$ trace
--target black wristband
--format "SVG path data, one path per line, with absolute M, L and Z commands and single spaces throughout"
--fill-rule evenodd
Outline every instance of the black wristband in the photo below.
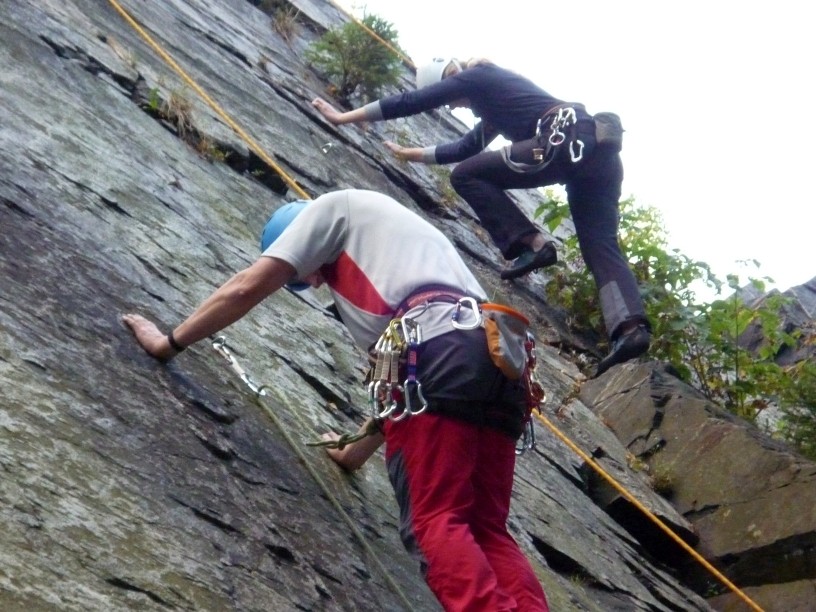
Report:
M 167 336 L 167 340 L 171 347 L 178 353 L 183 352 L 186 348 L 178 343 L 175 339 L 172 330 Z

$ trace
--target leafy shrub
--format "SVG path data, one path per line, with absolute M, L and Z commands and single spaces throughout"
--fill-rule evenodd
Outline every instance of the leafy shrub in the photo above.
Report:
M 781 437 L 798 448 L 805 455 L 816 460 L 816 365 L 813 361 L 803 360 L 786 369 L 787 381 L 781 392 L 781 408 L 784 416 L 781 421 L 780 432 Z M 816 337 L 812 332 L 808 338 L 808 342 L 813 343 Z
M 620 226 L 619 235 L 622 249 L 631 262 L 654 333 L 653 353 L 676 365 L 686 379 L 690 377 L 690 370 L 681 362 L 687 348 L 688 339 L 682 336 L 688 332 L 689 324 L 697 321 L 701 307 L 697 302 L 693 284 L 719 293 L 722 284 L 713 274 L 707 264 L 695 261 L 675 250 L 668 250 L 662 218 L 656 209 L 635 206 L 634 198 L 620 202 Z M 582 332 L 591 332 L 602 338 L 606 337 L 599 304 L 597 287 L 581 256 L 577 238 L 574 234 L 565 239 L 563 260 L 566 265 L 559 267 L 553 275 L 546 289 L 549 300 L 563 307 L 569 314 L 571 327 Z M 570 215 L 567 203 L 548 192 L 550 197 L 539 206 L 535 216 L 543 215 L 544 223 L 552 233 Z
M 777 433 L 816 459 L 816 364 L 806 360 L 786 367 L 776 363 L 775 358 L 783 348 L 805 342 L 816 342 L 816 333 L 803 338 L 801 330 L 789 331 L 783 328 L 781 313 L 789 300 L 780 294 L 769 295 L 756 304 L 746 304 L 739 275 L 729 275 L 725 283 L 716 277 L 707 264 L 693 260 L 676 250 L 668 250 L 665 230 L 659 212 L 654 208 L 636 206 L 633 197 L 620 202 L 620 243 L 637 279 L 648 317 L 652 323 L 654 341 L 650 351 L 652 357 L 670 363 L 685 381 L 699 389 L 707 398 L 752 421 L 769 406 L 779 406 L 784 416 Z M 567 310 L 570 325 L 578 331 L 606 337 L 594 281 L 581 258 L 577 237 L 571 235 L 564 243 L 564 265 L 557 267 L 546 287 L 548 301 Z M 548 197 L 535 212 L 552 233 L 569 214 L 568 204 L 547 191 Z M 726 286 L 732 291 L 729 297 L 705 303 L 697 299 L 695 288 L 720 295 Z M 749 282 L 760 293 L 765 291 L 765 279 L 750 278 Z M 761 338 L 750 346 L 745 345 L 748 336 Z
M 400 74 L 401 60 L 398 55 L 356 22 L 349 22 L 343 26 L 328 31 L 306 51 L 305 58 L 319 70 L 325 73 L 334 86 L 336 97 L 347 106 L 353 96 L 359 96 L 366 102 L 377 99 L 384 87 L 396 85 Z M 361 20 L 362 24 L 391 46 L 397 48 L 397 32 L 392 24 L 373 14 L 368 14 Z

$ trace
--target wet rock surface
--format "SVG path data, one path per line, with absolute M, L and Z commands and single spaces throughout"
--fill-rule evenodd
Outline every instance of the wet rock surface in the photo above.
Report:
M 130 15 L 280 167 L 272 170 L 109 3 L 86 0 L 20 0 L 0 3 L 0 376 L 0 610 L 436 610 L 440 609 L 399 540 L 397 508 L 379 455 L 355 475 L 344 474 L 312 443 L 325 431 L 352 432 L 365 417 L 364 356 L 327 309 L 327 294 L 280 292 L 223 333 L 233 356 L 252 383 L 270 390 L 259 398 L 209 341 L 196 344 L 168 365 L 144 355 L 119 319 L 124 312 L 140 312 L 169 330 L 219 285 L 258 256 L 258 235 L 271 211 L 295 196 L 282 173 L 311 195 L 352 186 L 381 190 L 432 221 L 450 235 L 494 298 L 530 314 L 539 340 L 539 378 L 549 394 L 544 416 L 681 536 L 754 590 L 769 610 L 775 600 L 795 603 L 812 592 L 812 511 L 782 516 L 780 508 L 813 494 L 813 466 L 762 439 L 744 424 L 715 415 L 687 388 L 665 377 L 654 400 L 659 364 L 619 367 L 589 383 L 567 353 L 599 354 L 591 340 L 572 336 L 562 314 L 543 302 L 544 275 L 507 283 L 497 279 L 502 260 L 463 201 L 444 199 L 444 183 L 431 168 L 395 162 L 380 143 L 393 130 L 403 130 L 418 142 L 433 142 L 463 127 L 440 111 L 386 125 L 332 127 L 319 118 L 308 103 L 327 86 L 302 60 L 303 49 L 324 30 L 346 19 L 331 3 L 298 1 L 297 29 L 285 39 L 252 1 L 123 3 Z M 701 578 L 632 505 L 607 487 L 564 442 L 537 420 L 538 448 L 519 457 L 510 526 L 544 584 L 553 610 L 707 610 Z M 630 458 L 643 455 L 662 439 L 661 456 L 685 467 L 668 502 Z M 519 203 L 531 213 L 539 201 L 535 193 L 518 192 Z M 764 475 L 736 469 L 741 456 Z M 710 603 L 723 610 L 734 598 L 726 593 Z

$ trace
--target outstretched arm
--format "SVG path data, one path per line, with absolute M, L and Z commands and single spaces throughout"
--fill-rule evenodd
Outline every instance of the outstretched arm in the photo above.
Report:
M 377 450 L 385 442 L 385 436 L 378 431 L 357 441 L 344 446 L 343 449 L 325 449 L 332 459 L 345 470 L 352 471 L 359 469 Z M 368 431 L 373 421 L 369 418 L 363 424 L 357 432 L 364 433 Z M 335 440 L 341 437 L 337 434 L 332 432 L 321 435 L 324 440 Z
M 295 269 L 288 263 L 277 258 L 261 257 L 248 268 L 236 274 L 210 296 L 182 323 L 172 331 L 175 342 L 180 346 L 185 347 L 218 332 L 241 318 L 265 298 L 279 289 L 296 274 Z M 131 329 L 142 348 L 149 354 L 158 359 L 169 360 L 179 352 L 171 346 L 167 337 L 154 323 L 139 315 L 133 314 L 126 314 L 121 318 Z
M 425 149 L 417 147 L 404 147 L 390 141 L 384 141 L 384 145 L 389 149 L 396 158 L 407 161 L 416 162 L 424 162 L 423 154 Z
M 312 105 L 321 113 L 326 120 L 333 124 L 337 125 L 351 123 L 360 123 L 370 120 L 366 113 L 366 107 L 362 107 L 344 112 L 339 111 L 322 98 L 317 98 L 312 101 Z M 384 143 L 394 156 L 402 160 L 416 162 L 430 163 L 425 157 L 425 149 L 417 147 L 403 147 L 390 141 L 385 141 Z
M 368 121 L 363 107 L 344 112 L 336 110 L 332 105 L 322 98 L 315 98 L 311 103 L 323 116 L 326 120 L 335 125 L 351 123 L 358 123 Z

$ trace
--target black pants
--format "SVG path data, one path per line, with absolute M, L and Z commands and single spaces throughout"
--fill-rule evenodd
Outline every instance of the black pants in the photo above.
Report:
M 543 170 L 521 173 L 507 166 L 500 151 L 482 152 L 458 164 L 451 174 L 451 184 L 459 195 L 467 201 L 505 258 L 512 259 L 520 255 L 527 246 L 520 240 L 540 231 L 504 192 L 508 189 L 534 188 L 557 184 L 565 184 L 570 209 L 582 255 L 598 287 L 602 313 L 608 333 L 614 339 L 621 323 L 632 320 L 647 321 L 635 278 L 621 251 L 618 239 L 619 209 L 623 169 L 619 154 L 596 147 L 593 121 L 580 121 L 579 138 L 584 142 L 583 159 L 576 164 L 571 161 L 567 142 L 561 145 L 550 163 Z M 541 146 L 536 138 L 511 144 L 511 161 L 534 165 L 533 149 Z
M 429 404 L 428 412 L 463 420 L 479 426 L 488 427 L 499 431 L 515 440 L 521 436 L 527 412 L 527 393 L 523 380 L 510 380 L 494 365 L 489 354 L 484 328 L 479 328 L 472 330 L 454 330 L 420 344 L 417 365 L 417 375 Z M 412 399 L 412 403 L 417 405 L 418 399 Z

